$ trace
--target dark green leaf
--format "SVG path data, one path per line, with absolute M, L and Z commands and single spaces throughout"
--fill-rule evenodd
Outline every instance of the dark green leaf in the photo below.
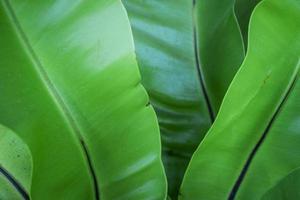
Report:
M 206 90 L 207 90 L 208 98 L 211 102 L 212 108 L 212 112 L 216 115 L 227 89 L 244 58 L 244 46 L 239 26 L 234 12 L 235 0 L 195 0 L 196 4 L 195 12 L 196 20 L 196 28 L 198 39 L 199 53 L 200 63 Z
M 151 103 L 154 107 L 158 115 L 163 146 L 163 155 L 164 163 L 168 179 L 169 193 L 172 197 L 176 197 L 185 170 L 191 155 L 210 126 L 211 121 L 199 78 L 197 68 L 195 57 L 193 35 L 192 1 L 148 0 L 149 1 L 137 0 L 130 1 L 124 1 L 128 10 L 133 30 L 137 52 L 137 56 L 140 66 L 143 83 L 149 94 Z
M 272 187 L 263 195 L 262 200 L 293 200 L 300 199 L 300 192 L 299 188 L 300 182 L 300 168 L 297 168 L 290 173 L 279 181 Z
M 163 0 L 123 0 L 128 11 L 133 31 L 137 52 L 137 58 L 141 69 L 142 81 L 150 96 L 150 100 L 158 115 L 163 146 L 163 157 L 169 184 L 169 194 L 176 199 L 181 181 L 187 165 L 192 154 L 212 123 L 220 103 L 231 80 L 243 59 L 244 55 L 243 42 L 234 14 L 234 1 L 224 1 L 214 0 L 193 2 L 192 0 L 179 1 Z
M 248 29 L 250 17 L 252 12 L 255 7 L 261 0 L 236 0 L 235 7 L 235 11 L 237 19 L 239 23 L 240 27 L 242 33 L 245 46 L 247 46 L 248 34 Z

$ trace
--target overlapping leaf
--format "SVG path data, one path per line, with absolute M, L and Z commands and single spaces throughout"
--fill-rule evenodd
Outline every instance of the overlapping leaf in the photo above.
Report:
M 280 200 L 299 199 L 300 197 L 300 191 L 298 186 L 300 185 L 300 169 L 298 168 L 297 168 L 280 180 L 263 195 L 262 200 Z
M 32 173 L 32 159 L 31 154 L 28 148 L 19 137 L 18 137 L 10 130 L 4 126 L 0 125 L 0 199 L 6 200 L 19 200 L 23 199 L 28 200 L 30 197 L 30 193 Z
M 148 92 L 152 103 L 158 115 L 163 146 L 163 156 L 169 184 L 169 192 L 173 198 L 177 197 L 178 189 L 190 157 L 210 126 L 219 107 L 220 103 L 231 80 L 242 61 L 244 56 L 244 51 L 242 38 L 234 12 L 234 1 L 205 0 L 193 1 L 147 0 L 124 0 L 130 18 L 137 50 L 137 56 L 142 76 L 142 81 Z
M 240 29 L 243 37 L 245 47 L 246 45 L 247 47 L 248 34 L 248 30 L 250 17 L 252 12 L 255 7 L 261 0 L 236 0 L 235 3 L 235 8 L 234 8 L 238 22 L 239 22 Z
M 227 89 L 244 58 L 244 45 L 240 29 L 235 14 L 235 0 L 227 0 L 223 1 L 215 0 L 195 0 L 196 35 L 198 36 L 197 45 L 199 48 L 199 54 L 201 69 L 207 92 L 207 97 L 211 103 L 211 112 L 216 115 Z
M 250 23 L 249 49 L 245 61 L 233 81 L 227 93 L 215 122 L 207 135 L 193 156 L 185 176 L 181 190 L 181 199 L 244 199 L 259 199 L 283 178 L 300 166 L 299 147 L 300 138 L 299 131 L 299 120 L 300 108 L 298 103 L 300 98 L 299 94 L 300 84 L 299 80 L 300 30 L 300 5 L 298 0 L 264 0 L 255 10 Z
M 163 146 L 163 158 L 166 171 L 168 177 L 169 193 L 172 197 L 176 197 L 185 170 L 191 155 L 210 126 L 211 122 L 207 105 L 200 82 L 195 56 L 193 36 L 193 8 L 192 1 L 188 1 L 150 0 L 146 1 L 138 0 L 124 1 L 128 11 L 132 26 L 137 50 L 137 56 L 142 76 L 142 81 L 149 94 L 151 103 L 154 107 L 158 115 Z

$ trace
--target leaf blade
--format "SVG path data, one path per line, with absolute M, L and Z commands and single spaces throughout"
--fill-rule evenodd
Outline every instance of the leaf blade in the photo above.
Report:
M 148 99 L 147 95 L 140 83 L 140 78 L 134 55 L 132 38 L 126 14 L 120 1 L 111 0 L 103 2 L 58 1 L 29 2 L 11 1 L 9 5 L 15 16 L 10 15 L 9 25 L 14 20 L 13 29 L 4 40 L 5 48 L 0 48 L 7 57 L 1 67 L 2 73 L 6 76 L 1 80 L 1 84 L 6 86 L 0 90 L 6 95 L 0 97 L 0 104 L 2 111 L 0 118 L 19 131 L 19 135 L 29 144 L 34 156 L 35 171 L 33 177 L 33 189 L 32 194 L 34 198 L 97 199 L 97 191 L 100 187 L 101 198 L 108 199 L 116 199 L 123 196 L 132 199 L 148 198 L 154 194 L 159 198 L 165 198 L 165 178 L 160 156 L 160 146 L 157 122 L 152 107 L 146 107 Z M 7 105 L 14 105 L 8 111 Z M 139 188 L 146 184 L 150 187 Z M 40 128 L 43 133 L 37 133 Z M 45 197 L 45 192 L 50 195 Z M 4 66 L 16 66 L 12 68 Z
M 264 0 L 255 10 L 252 16 L 250 26 L 250 46 L 245 61 L 234 79 L 225 97 L 216 121 L 194 155 L 184 179 L 182 187 L 182 199 L 195 197 L 210 199 L 220 199 L 228 197 L 246 162 L 251 152 L 261 137 L 261 133 L 265 130 L 281 102 L 291 84 L 296 77 L 299 70 L 299 33 L 294 27 L 298 27 L 299 21 L 294 19 L 298 17 L 297 11 L 296 1 L 287 1 L 283 4 L 278 1 L 272 1 Z M 256 189 L 254 193 L 244 193 L 243 198 L 252 198 L 253 194 L 260 195 Z M 202 187 L 201 191 L 195 188 L 199 183 Z M 290 28 L 286 29 L 286 24 L 290 24 Z M 251 81 L 251 77 L 255 77 L 255 81 Z M 276 44 L 272 41 L 275 40 Z
M 26 144 L 13 132 L 4 126 L 0 125 L 0 178 L 1 176 L 0 185 L 0 195 L 1 199 L 27 199 L 29 200 L 30 196 L 31 183 L 32 175 L 32 159 L 31 154 Z
M 220 103 L 232 78 L 244 56 L 243 44 L 238 25 L 234 18 L 233 6 L 235 1 L 226 2 L 220 5 L 220 1 L 156 1 L 127 0 L 123 1 L 128 12 L 133 31 L 137 55 L 142 77 L 142 82 L 149 94 L 151 102 L 158 115 L 163 146 L 163 157 L 169 184 L 169 194 L 176 199 L 179 187 L 188 162 L 196 147 L 204 136 L 214 119 Z M 224 26 L 218 22 L 220 16 L 232 20 Z M 208 31 L 212 27 L 218 29 L 222 37 Z M 216 52 L 215 48 L 228 48 L 226 56 L 222 51 Z M 210 47 L 211 41 L 215 41 L 215 45 Z M 205 59 L 207 54 L 213 55 Z M 233 40 L 235 45 L 230 45 Z M 227 73 L 219 73 L 223 70 Z M 227 63 L 223 63 L 224 59 Z

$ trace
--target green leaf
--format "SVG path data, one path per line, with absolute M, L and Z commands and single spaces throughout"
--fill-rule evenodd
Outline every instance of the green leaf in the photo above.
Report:
M 137 56 L 142 76 L 142 82 L 149 94 L 151 103 L 154 107 L 158 116 L 163 147 L 163 159 L 168 179 L 169 194 L 173 198 L 177 196 L 180 184 L 187 165 L 191 156 L 211 124 L 207 103 L 204 96 L 197 70 L 193 40 L 193 36 L 192 1 L 148 0 L 149 1 L 137 0 L 128 0 L 124 2 L 128 11 L 133 30 L 134 37 L 137 50 Z
M 245 61 L 233 81 L 225 97 L 215 122 L 207 135 L 194 154 L 184 178 L 181 190 L 181 199 L 240 199 L 244 200 L 251 199 L 260 199 L 265 192 L 293 170 L 300 166 L 299 149 L 299 115 L 300 111 L 299 102 L 300 97 L 298 92 L 300 88 L 299 76 L 300 58 L 300 5 L 298 0 L 266 0 L 259 4 L 251 18 L 249 34 L 249 49 Z
M 220 2 L 219 0 L 197 1 L 196 6 L 192 0 L 179 1 L 161 0 L 124 0 L 129 16 L 133 31 L 138 60 L 142 76 L 142 82 L 149 94 L 151 103 L 154 107 L 158 116 L 163 146 L 163 158 L 169 185 L 169 193 L 173 199 L 177 197 L 178 191 L 184 172 L 192 154 L 211 125 L 220 103 L 231 80 L 242 61 L 244 56 L 243 41 L 233 12 L 234 1 L 228 1 Z
M 242 37 L 238 23 L 234 12 L 235 0 L 195 0 L 196 4 L 195 6 L 196 28 L 198 38 L 199 54 L 201 69 L 207 92 L 208 98 L 211 102 L 212 107 L 212 111 L 216 116 L 224 96 L 235 74 L 239 68 L 244 58 L 244 46 Z
M 250 17 L 255 7 L 261 0 L 236 0 L 235 3 L 235 11 L 237 19 L 239 23 L 244 42 L 244 45 L 247 46 L 248 34 L 248 30 Z
M 300 182 L 300 168 L 298 168 L 294 170 L 289 174 L 283 178 L 271 188 L 263 195 L 262 200 L 278 200 L 299 199 L 300 197 L 300 192 L 299 188 Z
M 20 138 L 16 136 L 16 134 L 4 126 L 0 125 L 0 199 L 30 199 L 30 193 L 32 174 L 32 159 L 31 154 L 28 148 Z
M 133 42 L 128 19 L 121 2 L 116 0 L 102 1 L 82 1 L 60 0 L 54 2 L 49 0 L 41 1 L 2 0 L 0 10 L 0 27 L 1 31 L 0 44 L 0 75 L 0 121 L 13 128 L 28 145 L 32 153 L 34 166 L 32 188 L 32 199 L 99 199 L 99 195 L 104 199 L 164 199 L 166 195 L 166 182 L 161 159 L 159 129 L 153 108 L 148 105 L 148 97 L 140 82 L 140 76 L 135 58 Z

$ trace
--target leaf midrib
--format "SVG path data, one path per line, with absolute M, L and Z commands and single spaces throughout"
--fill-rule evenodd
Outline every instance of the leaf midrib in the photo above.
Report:
M 0 164 L 0 175 L 2 174 L 5 178 L 17 191 L 22 197 L 24 200 L 28 200 L 30 199 L 29 195 L 23 186 L 19 183 L 15 177 L 11 175 L 11 173 L 3 167 Z
M 27 50 L 32 61 L 33 66 L 39 75 L 42 82 L 55 103 L 61 112 L 62 115 L 65 120 L 70 128 L 74 132 L 78 139 L 82 148 L 81 149 L 86 157 L 86 161 L 89 167 L 90 172 L 93 179 L 94 188 L 95 192 L 95 196 L 96 200 L 99 200 L 99 195 L 97 179 L 95 175 L 95 172 L 92 165 L 88 151 L 83 139 L 83 134 L 76 121 L 74 117 L 73 119 L 72 113 L 68 108 L 67 104 L 66 104 L 53 83 L 52 83 L 50 78 L 39 59 L 29 41 L 19 22 L 17 17 L 11 5 L 8 0 L 4 0 L 4 6 L 7 12 L 11 19 L 12 24 L 17 35 L 19 35 L 20 42 L 22 43 Z
M 290 85 L 285 94 L 285 95 L 271 118 L 265 130 L 260 138 L 252 150 L 247 159 L 241 171 L 239 176 L 235 182 L 229 194 L 228 199 L 229 200 L 234 200 L 243 181 L 254 158 L 257 152 L 263 143 L 272 127 L 272 126 L 276 120 L 287 101 L 295 86 L 298 79 L 299 79 L 298 70 Z
M 203 73 L 200 62 L 198 50 L 198 43 L 197 30 L 196 21 L 197 23 L 195 10 L 196 6 L 196 0 L 193 0 L 192 7 L 192 13 L 193 31 L 193 38 L 194 48 L 195 60 L 195 64 L 197 71 L 198 78 L 200 83 L 200 86 L 202 90 L 207 107 L 207 108 L 211 122 L 212 123 L 214 122 L 215 118 L 215 116 L 209 96 L 205 84 Z

